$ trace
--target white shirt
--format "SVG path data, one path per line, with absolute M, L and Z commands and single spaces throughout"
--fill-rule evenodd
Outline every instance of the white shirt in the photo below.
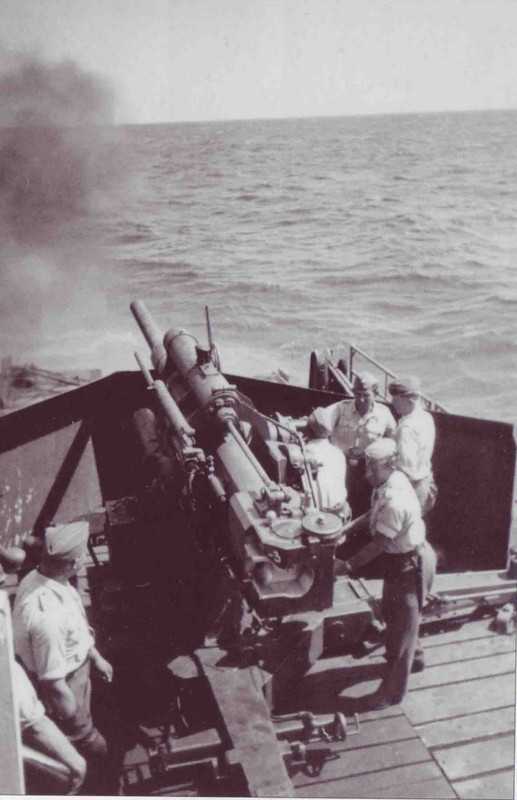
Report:
M 33 570 L 21 582 L 17 591 L 13 612 L 13 627 L 15 651 L 28 671 L 36 675 L 39 680 L 52 680 L 64 677 L 79 667 L 86 659 L 94 641 L 79 594 L 69 582 L 62 584 Z
M 431 459 L 435 442 L 435 425 L 432 415 L 418 405 L 414 410 L 399 420 L 394 436 L 397 446 L 397 467 L 408 476 L 411 481 L 419 481 L 429 476 L 432 471 Z
M 317 473 L 315 481 L 319 496 L 319 505 L 322 510 L 330 510 L 345 505 L 347 500 L 346 479 L 346 460 L 342 451 L 326 439 L 312 439 L 306 446 L 307 455 L 318 465 Z
M 351 447 L 357 447 L 361 453 L 374 441 L 384 436 L 392 436 L 396 427 L 395 421 L 388 407 L 374 401 L 371 411 L 363 416 L 357 411 L 354 400 L 344 400 L 320 410 L 322 420 L 332 432 L 330 441 L 341 449 L 346 455 Z
M 20 723 L 22 731 L 31 726 L 45 715 L 45 711 L 42 703 L 38 698 L 35 690 L 30 680 L 21 666 L 15 661 L 13 664 L 13 684 L 15 700 L 18 706 Z
M 421 507 L 415 492 L 408 479 L 402 472 L 395 470 L 381 486 L 375 488 L 372 494 L 372 503 L 369 520 L 371 534 L 379 533 L 387 537 L 389 541 L 384 551 L 390 553 L 403 553 L 411 551 L 425 540 L 425 525 L 421 516 Z

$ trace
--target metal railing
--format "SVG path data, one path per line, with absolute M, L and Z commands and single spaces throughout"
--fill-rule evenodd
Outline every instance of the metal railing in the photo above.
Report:
M 379 394 L 385 401 L 389 402 L 389 391 L 388 387 L 391 382 L 397 379 L 397 376 L 377 361 L 356 346 L 350 344 L 349 349 L 349 373 L 348 377 L 352 385 L 357 373 L 354 369 L 354 357 L 358 355 L 381 373 L 381 381 L 379 381 Z M 432 411 L 447 413 L 444 407 L 425 395 L 421 395 L 427 410 Z M 383 388 L 381 391 L 381 384 Z

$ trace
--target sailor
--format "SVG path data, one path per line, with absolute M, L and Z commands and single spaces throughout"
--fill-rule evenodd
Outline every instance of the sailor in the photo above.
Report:
M 18 662 L 13 661 L 13 686 L 15 701 L 17 706 L 22 739 L 23 743 L 37 751 L 43 753 L 58 762 L 54 771 L 47 761 L 43 768 L 38 768 L 38 763 L 26 760 L 25 767 L 28 792 L 42 794 L 46 790 L 50 793 L 66 790 L 68 794 L 75 794 L 83 783 L 86 771 L 86 762 L 64 734 L 46 714 L 43 705 L 39 699 L 33 686 L 23 668 Z M 63 772 L 58 766 L 62 766 Z
M 369 538 L 360 551 L 346 561 L 336 565 L 336 571 L 341 574 L 353 573 L 373 559 L 382 554 L 384 580 L 382 602 L 382 610 L 386 625 L 385 642 L 387 669 L 379 689 L 368 698 L 367 708 L 382 708 L 401 702 L 406 694 L 410 672 L 423 670 L 423 653 L 418 641 L 418 633 L 422 607 L 426 596 L 430 591 L 436 567 L 436 555 L 426 540 L 425 524 L 422 519 L 419 501 L 407 477 L 396 468 L 396 443 L 391 439 L 380 439 L 366 448 L 366 474 L 373 488 L 371 511 L 345 526 L 345 533 L 360 529 L 369 532 Z
M 433 475 L 431 460 L 435 442 L 435 425 L 432 415 L 422 407 L 420 379 L 413 376 L 407 378 L 398 379 L 389 385 L 389 389 L 396 414 L 400 417 L 394 435 L 398 451 L 397 466 L 409 479 L 418 497 L 424 516 L 435 506 L 437 490 Z
M 93 665 L 101 677 L 110 683 L 113 676 L 112 667 L 96 650 L 91 629 L 79 594 L 69 581 L 80 569 L 87 551 L 89 524 L 83 520 L 74 523 L 52 526 L 46 529 L 44 550 L 40 566 L 28 573 L 18 587 L 13 610 L 13 627 L 15 652 L 34 682 L 50 716 L 87 760 L 89 776 L 101 771 L 107 752 L 106 741 L 93 724 L 90 708 L 90 666 Z
M 376 401 L 378 386 L 375 377 L 367 371 L 356 375 L 353 386 L 354 402 L 347 400 L 333 404 L 321 410 L 322 414 L 321 418 L 332 432 L 330 441 L 341 449 L 347 459 L 347 484 L 349 500 L 354 518 L 369 509 L 371 490 L 365 475 L 364 452 L 367 446 L 379 438 L 392 436 L 396 427 L 395 421 L 388 407 Z
M 331 443 L 329 439 L 331 432 L 324 420 L 323 409 L 319 408 L 313 412 L 307 426 L 307 434 L 310 438 L 306 448 L 307 454 L 317 469 L 315 483 L 318 496 L 318 504 L 321 510 L 327 511 L 341 515 L 346 522 L 350 519 L 351 513 L 347 500 L 346 477 L 347 466 L 345 457 L 341 449 Z

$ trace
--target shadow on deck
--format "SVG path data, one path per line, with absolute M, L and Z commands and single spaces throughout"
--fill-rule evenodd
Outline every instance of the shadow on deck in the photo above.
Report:
M 299 797 L 414 798 L 452 798 L 508 800 L 514 797 L 515 728 L 515 637 L 496 634 L 490 630 L 490 618 L 466 622 L 455 629 L 423 637 L 427 669 L 411 677 L 409 693 L 403 704 L 385 710 L 360 714 L 360 733 L 347 738 L 345 743 L 331 745 L 334 758 L 326 763 L 320 773 L 313 776 L 300 772 L 292 778 Z M 377 689 L 383 670 L 382 650 L 358 660 L 350 656 L 319 660 L 285 700 L 285 710 L 304 707 L 316 713 L 338 710 L 349 714 L 355 704 L 351 700 Z

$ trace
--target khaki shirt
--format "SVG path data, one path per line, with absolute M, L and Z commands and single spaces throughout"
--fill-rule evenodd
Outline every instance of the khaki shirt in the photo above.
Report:
M 379 533 L 387 537 L 389 541 L 384 551 L 390 553 L 403 553 L 411 551 L 425 540 L 425 524 L 422 519 L 420 504 L 413 488 L 408 479 L 402 472 L 395 470 L 381 486 L 375 488 L 372 494 L 372 503 L 369 519 L 370 530 L 372 534 Z
M 40 680 L 52 680 L 62 678 L 74 671 L 86 660 L 94 641 L 79 594 L 70 583 L 62 584 L 33 570 L 21 582 L 17 592 L 13 612 L 13 627 L 15 651 L 28 671 L 33 674 Z
M 397 468 L 405 473 L 411 481 L 419 481 L 429 476 L 432 472 L 431 459 L 433 453 L 435 441 L 435 424 L 432 416 L 421 407 L 417 407 L 410 413 L 404 416 L 399 421 L 394 436 L 397 446 Z
M 318 468 L 315 482 L 319 496 L 319 505 L 322 510 L 330 510 L 340 507 L 344 507 L 347 500 L 346 479 L 346 460 L 342 451 L 325 439 L 313 439 L 307 444 L 306 449 L 308 456 L 317 463 Z
M 355 406 L 355 400 L 337 402 L 320 411 L 323 420 L 331 432 L 330 442 L 336 445 L 347 455 L 351 447 L 357 447 L 360 453 L 364 453 L 365 448 L 374 441 L 384 436 L 392 436 L 396 427 L 395 421 L 389 409 L 380 403 L 374 402 L 371 411 L 364 416 L 360 415 Z

